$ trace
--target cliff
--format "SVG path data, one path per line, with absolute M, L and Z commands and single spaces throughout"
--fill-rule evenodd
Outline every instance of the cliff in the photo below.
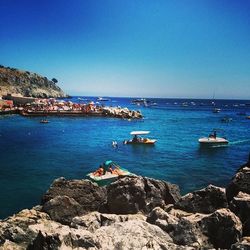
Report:
M 167 182 L 138 176 L 124 177 L 105 187 L 100 187 L 87 180 L 68 180 L 61 178 L 54 181 L 43 197 L 40 205 L 30 209 L 26 209 L 0 222 L 0 249 L 26 249 L 30 250 L 41 249 L 86 249 L 90 250 L 99 249 L 107 250 L 116 249 L 164 249 L 233 249 L 250 249 L 250 187 L 249 183 L 250 169 L 250 161 L 240 168 L 226 189 L 212 185 L 181 197 L 178 186 Z
M 54 77 L 51 81 L 46 77 L 41 76 L 35 73 L 32 73 L 28 71 L 19 70 L 14 68 L 0 66 L 0 97 L 9 93 L 12 94 L 21 94 L 22 96 L 33 97 L 44 98 L 53 97 L 57 98 L 58 97 L 66 97 L 65 93 L 56 85 L 57 81 Z

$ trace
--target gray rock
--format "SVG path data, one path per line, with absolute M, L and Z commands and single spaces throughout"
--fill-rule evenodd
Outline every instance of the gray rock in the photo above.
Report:
M 107 202 L 104 211 L 109 213 L 122 214 L 134 214 L 140 212 L 147 213 L 151 211 L 154 207 L 158 206 L 163 207 L 171 203 L 175 203 L 180 197 L 179 187 L 176 185 L 168 183 L 163 181 L 157 180 L 136 176 L 126 177 L 122 178 L 111 184 L 107 188 Z
M 140 214 L 124 215 L 108 214 L 104 214 L 97 212 L 91 212 L 89 214 L 73 218 L 71 225 L 71 227 L 77 228 L 81 229 L 82 228 L 91 232 L 95 232 L 95 231 L 103 226 L 109 226 L 117 222 L 124 222 L 132 220 L 135 220 L 146 221 L 146 217 L 144 215 Z
M 70 198 L 67 196 L 56 196 L 56 197 L 50 200 L 43 205 L 42 211 L 48 213 L 51 219 L 59 222 L 63 224 L 70 224 L 72 219 L 76 216 L 83 214 L 85 211 L 81 205 L 72 198 Z
M 188 212 L 195 213 L 211 213 L 215 211 L 220 208 L 226 208 L 228 207 L 225 190 L 226 189 L 218 187 L 211 185 L 210 185 L 205 188 L 194 192 L 193 193 L 189 193 L 181 198 L 179 201 L 175 203 L 174 208 L 180 209 Z
M 230 204 L 230 209 L 240 218 L 243 225 L 243 235 L 246 236 L 250 236 L 250 195 L 242 192 L 239 192 L 237 196 L 233 198 Z
M 201 223 L 201 226 L 205 228 L 205 232 L 208 236 L 210 240 L 215 248 L 224 248 L 228 249 L 234 243 L 240 240 L 240 239 L 242 235 L 242 224 L 237 216 L 227 209 L 220 209 L 218 210 L 207 217 L 204 218 Z
M 101 250 L 120 249 L 146 249 L 195 249 L 191 247 L 176 245 L 168 234 L 162 230 L 157 226 L 147 223 L 144 216 L 140 215 L 125 216 L 117 215 L 106 215 L 98 214 L 99 218 L 103 217 L 100 227 L 91 232 L 87 231 L 84 227 L 74 228 L 56 222 L 49 219 L 49 216 L 44 213 L 33 210 L 25 210 L 14 216 L 11 217 L 0 223 L 0 236 L 2 240 L 0 244 L 0 249 L 7 250 L 22 250 L 26 249 L 31 250 L 45 250 L 49 249 L 58 250 L 72 249 L 85 250 L 85 249 L 92 250 L 103 249 Z M 92 219 L 83 218 L 82 217 L 81 222 L 90 220 Z M 17 225 L 23 232 L 21 233 L 20 231 L 16 231 Z M 16 234 L 22 234 L 17 241 Z
M 101 249 L 105 250 L 116 249 L 133 249 L 137 250 L 141 249 L 145 250 L 150 249 L 165 249 L 163 250 L 172 249 L 189 249 L 177 245 L 173 243 L 173 242 L 170 236 L 158 227 L 147 223 L 144 221 L 135 220 L 131 220 L 131 221 L 116 223 L 109 226 L 104 226 L 97 230 L 96 229 L 95 235 L 97 238 L 99 243 L 102 247 Z
M 242 225 L 238 217 L 231 212 L 230 210 L 226 209 L 220 209 L 211 214 L 200 214 L 196 213 L 189 216 L 185 216 L 180 218 L 174 217 L 170 215 L 166 212 L 157 208 L 155 208 L 148 217 L 147 221 L 153 224 L 157 225 L 167 232 L 172 238 L 175 244 L 186 246 L 185 245 L 196 247 L 211 248 L 220 248 L 227 249 L 241 238 L 242 232 Z
M 48 221 L 50 220 L 49 216 L 45 213 L 39 212 L 35 210 L 31 209 L 31 210 L 26 209 L 24 210 L 23 210 L 17 214 L 10 217 L 0 222 L 0 246 L 5 244 L 5 242 L 7 242 L 6 244 L 16 244 L 22 247 L 32 241 L 36 235 L 31 229 L 30 231 L 30 226 L 41 222 L 42 221 Z
M 61 245 L 61 242 L 58 235 L 49 235 L 43 234 L 40 230 L 36 237 L 31 244 L 28 245 L 27 250 L 43 250 L 52 249 L 57 250 L 55 249 L 60 249 Z
M 238 196 L 237 195 L 240 191 L 246 193 L 250 194 L 250 167 L 246 166 L 240 169 L 239 170 L 233 178 L 231 182 L 226 189 L 226 191 L 227 197 L 229 201 L 233 199 L 234 196 Z
M 155 207 L 148 216 L 147 218 L 147 222 L 154 224 L 158 226 L 166 232 L 169 233 L 169 232 L 173 232 L 174 228 L 179 222 L 179 218 L 176 217 L 166 212 L 161 208 L 159 207 Z
M 106 200 L 106 191 L 105 187 L 101 187 L 87 180 L 67 180 L 63 178 L 59 178 L 54 181 L 49 189 L 43 197 L 42 202 L 43 207 L 42 210 L 49 212 L 49 214 L 53 216 L 53 219 L 62 223 L 70 223 L 70 219 L 78 215 L 85 214 L 92 211 L 98 211 L 101 206 Z

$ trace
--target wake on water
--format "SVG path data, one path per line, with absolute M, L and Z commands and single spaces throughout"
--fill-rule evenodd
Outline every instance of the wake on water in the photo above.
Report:
M 250 139 L 246 139 L 248 140 L 240 140 L 232 142 L 227 143 L 229 144 L 220 145 L 216 145 L 212 146 L 212 148 L 216 148 L 227 147 L 231 145 L 242 144 L 248 142 L 250 142 Z

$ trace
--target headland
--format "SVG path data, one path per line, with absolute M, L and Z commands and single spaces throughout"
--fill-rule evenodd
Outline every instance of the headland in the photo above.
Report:
M 143 117 L 140 111 L 128 110 L 127 108 L 115 107 L 106 107 L 97 103 L 92 102 L 84 103 L 73 103 L 65 98 L 70 96 L 65 94 L 59 86 L 57 86 L 58 80 L 54 78 L 50 80 L 46 77 L 41 76 L 35 73 L 30 72 L 8 67 L 0 66 L 0 115 L 9 114 L 19 114 L 25 116 L 81 116 L 92 116 L 96 117 L 100 116 L 107 117 L 114 117 L 128 119 L 139 119 Z M 64 98 L 61 101 L 55 98 Z

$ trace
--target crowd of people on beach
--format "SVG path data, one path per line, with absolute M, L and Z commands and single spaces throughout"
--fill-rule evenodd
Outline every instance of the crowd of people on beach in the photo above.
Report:
M 47 112 L 60 111 L 78 111 L 86 113 L 99 111 L 103 108 L 101 107 L 103 106 L 95 105 L 93 101 L 87 104 L 74 103 L 70 101 L 62 101 L 54 99 L 38 99 L 37 101 L 33 103 L 29 103 L 24 105 L 23 108 L 24 111 L 43 111 Z
M 73 115 L 78 116 L 86 115 L 114 117 L 128 119 L 139 119 L 143 117 L 140 111 L 129 110 L 128 108 L 122 108 L 119 106 L 115 107 L 109 106 L 105 106 L 99 103 L 91 101 L 87 103 L 80 103 L 72 102 L 68 100 L 59 100 L 54 98 L 42 99 L 37 98 L 32 101 L 28 102 L 21 97 L 19 97 L 20 103 L 14 103 L 11 110 L 14 113 L 20 114 L 25 116 L 29 116 L 54 115 L 58 116 L 63 115 Z

